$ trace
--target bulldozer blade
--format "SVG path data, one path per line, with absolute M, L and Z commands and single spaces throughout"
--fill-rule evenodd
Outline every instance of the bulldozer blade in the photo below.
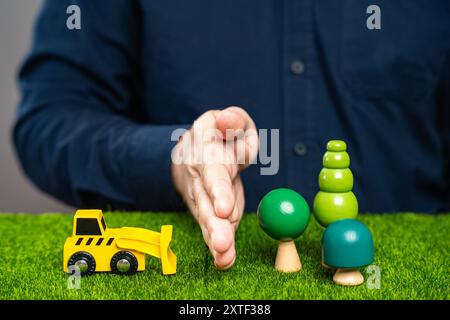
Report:
M 164 225 L 161 227 L 160 246 L 160 256 L 163 274 L 165 275 L 176 274 L 177 257 L 173 252 L 170 247 L 170 243 L 172 238 L 172 233 L 173 229 L 172 225 Z

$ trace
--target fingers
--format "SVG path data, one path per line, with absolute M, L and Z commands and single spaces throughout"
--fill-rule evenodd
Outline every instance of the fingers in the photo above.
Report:
M 235 231 L 237 230 L 240 221 L 242 217 L 245 206 L 245 201 L 244 190 L 242 182 L 240 176 L 238 176 L 234 179 L 233 184 L 233 189 L 235 197 L 235 205 L 233 209 L 233 211 L 229 219 Z
M 214 259 L 214 262 L 217 268 L 222 270 L 230 267 L 234 262 L 236 254 L 234 243 L 235 228 L 228 219 L 223 219 L 216 216 L 214 210 L 212 203 L 206 191 L 203 187 L 202 183 L 200 179 L 196 179 L 191 188 L 190 195 L 186 200 L 194 216 L 198 222 L 205 242 L 208 246 Z
M 214 211 L 213 205 L 209 196 L 204 188 L 200 178 L 196 178 L 191 186 L 188 196 L 185 200 L 189 207 L 193 215 L 199 224 L 205 242 L 209 248 L 214 259 L 214 263 L 217 268 L 221 270 L 225 270 L 232 266 L 236 258 L 235 243 L 234 239 L 238 221 L 231 222 L 229 219 L 224 219 L 217 216 Z M 243 213 L 237 214 L 239 220 Z
M 206 223 L 207 224 L 200 224 L 204 238 L 204 239 L 208 246 L 214 259 L 214 263 L 218 269 L 224 270 L 229 268 L 234 262 L 236 254 L 235 248 L 234 237 L 235 230 L 228 220 L 215 217 L 208 217 Z
M 222 252 L 216 252 L 214 256 L 215 262 L 216 267 L 221 270 L 225 270 L 229 268 L 234 264 L 236 257 L 236 250 L 234 236 L 239 224 L 241 217 L 242 219 L 244 204 L 245 206 L 243 187 L 241 180 L 238 175 L 233 181 L 233 189 L 236 199 L 232 214 L 228 220 L 230 224 L 233 234 L 233 243 L 226 251 Z
M 201 174 L 203 184 L 212 202 L 216 215 L 220 218 L 229 219 L 231 223 L 238 222 L 242 216 L 245 204 L 243 184 L 239 175 L 232 177 L 233 173 L 226 166 L 218 165 L 208 165 L 203 168 L 203 172 Z
M 218 254 L 223 254 L 227 252 L 234 244 L 234 230 L 229 221 L 230 220 L 218 218 L 214 216 L 209 216 L 206 221 L 206 227 L 208 231 L 209 235 L 209 246 L 212 251 L 214 258 Z
M 217 253 L 215 257 L 215 265 L 218 269 L 223 270 L 229 269 L 234 263 L 236 258 L 236 253 L 234 241 L 232 245 L 226 252 L 222 253 Z
M 217 217 L 214 211 L 212 203 L 207 193 L 204 189 L 201 182 L 197 180 L 192 186 L 192 191 L 193 197 L 187 201 L 191 211 L 201 227 L 203 236 L 206 243 L 210 249 L 213 256 L 217 253 L 224 253 L 232 246 L 234 239 L 234 230 L 228 220 Z
M 214 210 L 217 216 L 225 219 L 229 217 L 235 205 L 235 198 L 233 190 L 231 172 L 223 165 L 218 164 L 214 165 L 204 165 L 201 175 L 203 184 L 213 204 Z

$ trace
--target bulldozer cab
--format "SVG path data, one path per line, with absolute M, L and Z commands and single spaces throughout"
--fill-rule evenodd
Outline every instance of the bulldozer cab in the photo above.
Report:
M 104 220 L 102 210 L 78 210 L 75 215 L 75 218 L 73 224 L 73 236 L 81 236 L 85 235 L 96 236 L 101 236 L 105 233 L 106 229 L 106 225 Z

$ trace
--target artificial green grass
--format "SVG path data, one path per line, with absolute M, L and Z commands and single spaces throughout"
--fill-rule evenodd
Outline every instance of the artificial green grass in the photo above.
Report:
M 372 231 L 375 243 L 375 264 L 381 269 L 381 289 L 370 289 L 365 285 L 354 287 L 342 287 L 332 284 L 332 273 L 320 267 L 321 250 L 319 245 L 323 230 L 313 219 L 304 234 L 296 241 L 303 265 L 301 272 L 293 274 L 284 274 L 274 271 L 273 264 L 276 253 L 276 242 L 265 235 L 258 225 L 256 216 L 252 214 L 245 216 L 238 231 L 236 241 L 238 257 L 233 267 L 226 272 L 216 270 L 201 235 L 199 228 L 188 214 L 118 213 L 104 214 L 109 227 L 133 226 L 159 230 L 161 224 L 174 224 L 174 233 L 171 246 L 178 257 L 177 275 L 163 277 L 159 259 L 148 257 L 147 270 L 132 276 L 121 276 L 108 273 L 99 273 L 81 279 L 81 290 L 67 289 L 67 276 L 62 270 L 62 252 L 65 239 L 71 232 L 73 216 L 54 214 L 37 215 L 9 214 L 0 215 L 0 299 L 7 299 L 449 299 L 450 287 L 449 267 L 450 263 L 450 214 L 433 216 L 413 214 L 379 215 L 359 215 L 358 219 L 364 222 Z

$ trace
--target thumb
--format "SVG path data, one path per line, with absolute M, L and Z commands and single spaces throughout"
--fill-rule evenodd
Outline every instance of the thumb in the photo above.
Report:
M 216 128 L 220 130 L 224 140 L 234 140 L 235 138 L 246 143 L 242 144 L 238 144 L 236 147 L 236 153 L 241 170 L 246 167 L 256 159 L 259 146 L 258 137 L 255 124 L 252 119 L 246 111 L 239 107 L 232 106 L 220 111 L 216 116 Z

